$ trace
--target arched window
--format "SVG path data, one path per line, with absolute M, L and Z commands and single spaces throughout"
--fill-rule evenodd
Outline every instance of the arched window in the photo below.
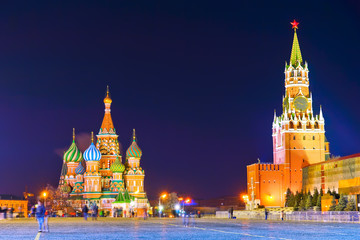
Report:
M 313 136 L 313 140 L 315 140 L 315 136 Z
M 296 149 L 296 147 L 293 148 Z
M 314 127 L 315 129 L 319 129 L 319 125 L 318 122 L 315 122 L 315 126 Z
M 292 130 L 294 128 L 294 124 L 291 120 L 290 122 L 290 126 L 289 126 Z
M 307 122 L 306 127 L 307 129 L 311 129 L 311 123 L 309 122 Z
M 303 139 L 304 140 L 306 140 L 306 136 L 304 134 Z
M 297 128 L 301 129 L 302 127 L 302 125 L 300 121 L 299 120 L 297 127 Z
M 293 136 L 293 140 L 296 140 L 296 138 L 297 137 Z

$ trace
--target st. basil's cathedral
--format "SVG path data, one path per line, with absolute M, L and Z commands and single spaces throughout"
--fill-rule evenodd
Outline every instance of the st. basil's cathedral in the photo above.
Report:
M 122 209 L 127 212 L 136 211 L 138 216 L 143 215 L 150 207 L 144 187 L 144 182 L 145 172 L 140 166 L 140 161 L 142 156 L 142 152 L 136 141 L 135 128 L 133 131 L 132 142 L 126 152 L 126 157 L 124 165 L 122 162 L 122 154 L 119 147 L 118 136 L 114 127 L 111 115 L 111 107 L 112 99 L 110 98 L 109 89 L 107 89 L 107 93 L 104 99 L 105 108 L 105 112 L 101 127 L 99 131 L 95 146 L 93 133 L 91 133 L 91 145 L 82 153 L 78 148 L 75 141 L 75 131 L 73 128 L 73 140 L 71 145 L 67 151 L 63 154 L 63 164 L 59 184 L 59 189 L 69 196 L 69 201 L 74 208 L 80 208 L 85 204 L 90 206 L 96 203 L 100 210 L 110 211 L 114 208 Z

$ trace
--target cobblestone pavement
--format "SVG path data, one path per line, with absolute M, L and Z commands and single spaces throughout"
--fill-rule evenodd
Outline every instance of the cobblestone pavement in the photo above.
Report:
M 196 219 L 194 223 L 190 220 L 190 227 L 184 227 L 181 219 L 123 219 L 99 218 L 98 221 L 85 221 L 81 218 L 52 218 L 50 221 L 50 232 L 37 234 L 37 222 L 33 219 L 24 219 L 0 220 L 0 239 L 53 239 L 70 240 L 74 239 L 78 240 L 83 239 L 188 239 L 282 239 L 294 239 L 299 240 L 304 239 L 308 240 L 313 239 L 319 240 L 324 239 L 359 239 L 360 224 L 331 223 L 291 222 L 269 221 L 240 220 L 218 219 Z

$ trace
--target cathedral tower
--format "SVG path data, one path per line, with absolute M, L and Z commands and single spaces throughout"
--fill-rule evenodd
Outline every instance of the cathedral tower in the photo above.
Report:
M 127 149 L 126 155 L 127 159 L 126 164 L 126 169 L 124 173 L 124 177 L 126 185 L 126 187 L 131 195 L 137 197 L 141 198 L 145 198 L 146 194 L 144 190 L 144 180 L 145 174 L 144 170 L 140 167 L 140 160 L 142 155 L 142 151 L 141 150 L 137 144 L 136 140 L 135 129 L 133 129 L 133 137 L 131 146 Z
M 117 157 L 119 157 L 121 163 L 121 158 L 118 139 L 118 136 L 114 127 L 111 115 L 111 106 L 112 100 L 110 96 L 109 87 L 107 87 L 106 97 L 104 99 L 105 108 L 105 112 L 101 127 L 97 136 L 97 141 L 96 146 L 100 151 L 102 156 L 100 162 L 100 168 L 99 170 L 101 174 L 102 178 L 102 189 L 110 189 L 110 184 L 112 173 L 110 167 Z
M 93 142 L 93 131 L 91 134 L 91 143 L 89 147 L 84 153 L 84 158 L 86 162 L 86 171 L 84 175 L 84 198 L 91 199 L 99 198 L 102 194 L 101 181 L 101 176 L 99 172 L 99 164 L 101 159 L 101 155 L 99 150 L 96 148 Z
M 65 177 L 65 181 L 72 187 L 73 187 L 76 181 L 75 175 L 76 176 L 75 170 L 78 165 L 81 161 L 82 159 L 82 155 L 81 151 L 77 148 L 75 141 L 75 129 L 73 129 L 73 140 L 71 145 L 67 151 L 64 154 L 63 158 L 67 165 L 67 172 Z

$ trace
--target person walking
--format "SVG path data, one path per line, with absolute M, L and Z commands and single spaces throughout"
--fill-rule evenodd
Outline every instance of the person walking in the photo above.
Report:
M 284 210 L 282 210 L 280 216 L 281 214 L 281 220 L 284 221 Z
M 12 206 L 9 210 L 9 216 L 12 220 L 13 216 L 14 209 Z
M 49 212 L 50 211 L 46 210 L 44 216 L 44 232 L 49 232 L 49 226 L 48 224 L 49 220 Z
M 45 208 L 40 200 L 38 202 L 38 207 L 36 209 L 35 215 L 39 225 L 39 230 L 37 231 L 42 232 L 44 222 Z
M 85 204 L 82 209 L 84 220 L 87 221 L 88 213 L 89 210 L 86 204 Z
M 8 209 L 6 204 L 3 209 L 4 217 L 4 219 L 7 219 L 7 213 Z
M 268 211 L 265 207 L 265 220 L 267 220 L 268 216 Z
M 30 218 L 31 217 L 35 217 L 36 210 L 36 206 L 34 204 L 31 208 Z
M 98 208 L 96 204 L 94 204 L 92 210 L 92 220 L 97 220 L 98 212 Z

